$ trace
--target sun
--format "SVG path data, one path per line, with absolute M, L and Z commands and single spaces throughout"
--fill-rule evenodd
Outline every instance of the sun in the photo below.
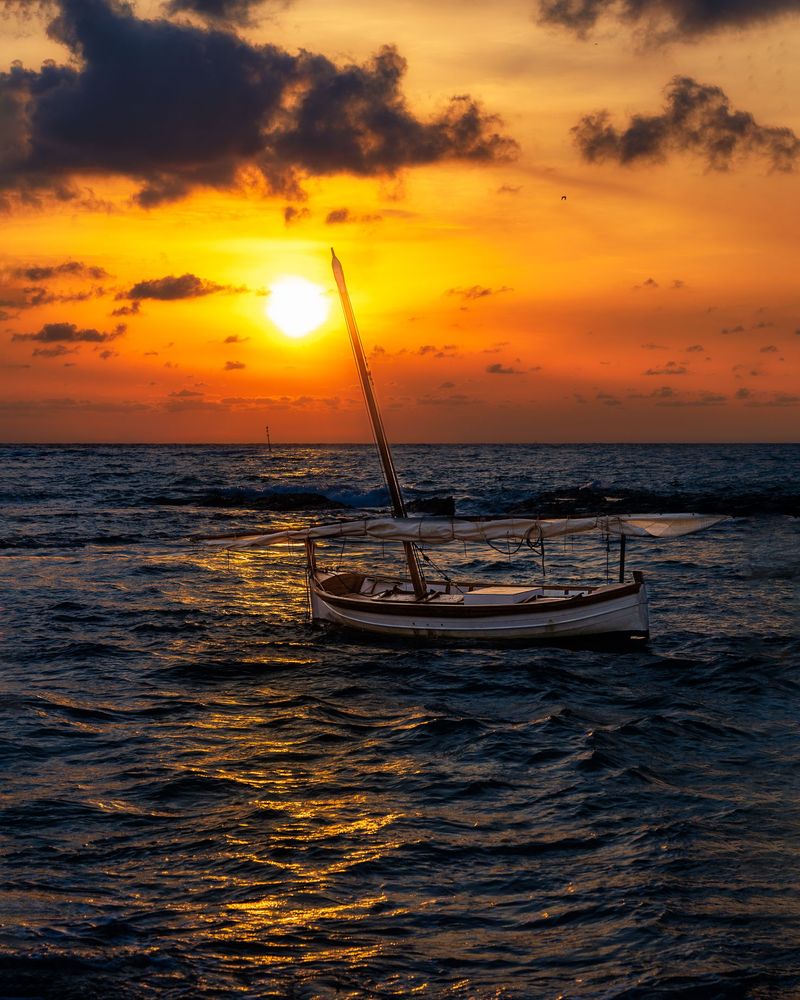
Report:
M 293 338 L 301 338 L 321 325 L 328 317 L 330 305 L 323 288 L 301 277 L 286 277 L 277 281 L 271 286 L 269 300 L 265 311 L 270 320 L 286 335 Z

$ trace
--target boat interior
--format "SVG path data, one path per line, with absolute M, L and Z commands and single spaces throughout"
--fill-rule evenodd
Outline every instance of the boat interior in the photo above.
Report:
M 478 606 L 557 602 L 620 588 L 618 584 L 594 587 L 573 587 L 558 585 L 512 586 L 470 582 L 472 583 L 426 582 L 426 596 L 422 599 L 426 603 Z M 371 602 L 411 603 L 417 601 L 412 585 L 409 581 L 373 577 L 355 572 L 331 573 L 317 572 L 314 576 L 314 585 L 323 594 Z

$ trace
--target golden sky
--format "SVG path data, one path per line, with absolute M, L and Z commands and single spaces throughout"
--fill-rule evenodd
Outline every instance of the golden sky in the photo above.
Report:
M 370 435 L 330 269 L 330 246 L 342 261 L 391 439 L 397 441 L 792 441 L 800 428 L 800 139 L 800 0 L 754 0 L 726 6 L 710 0 L 545 0 L 483 2 L 183 0 L 122 4 L 112 0 L 4 1 L 0 26 L 0 194 L 4 236 L 0 258 L 0 435 L 3 441 L 263 441 L 265 423 L 279 442 L 367 441 Z M 322 286 L 331 306 L 327 321 L 303 338 L 289 338 L 265 315 L 275 283 L 292 275 Z

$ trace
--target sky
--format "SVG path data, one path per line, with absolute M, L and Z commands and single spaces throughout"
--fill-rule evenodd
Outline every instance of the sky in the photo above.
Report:
M 800 0 L 381 0 L 136 0 L 0 0 L 0 440 L 8 442 L 259 442 L 314 442 L 368 442 L 370 434 L 330 266 L 331 246 L 342 262 L 390 438 L 394 442 L 797 441 L 800 430 L 800 62 Z M 305 337 L 289 337 L 266 313 L 286 277 L 318 285 L 329 316 Z

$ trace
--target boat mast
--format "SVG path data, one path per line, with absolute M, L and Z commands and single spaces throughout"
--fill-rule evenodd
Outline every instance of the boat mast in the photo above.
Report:
M 342 266 L 331 247 L 333 273 L 336 281 L 349 334 L 361 385 L 392 505 L 394 518 L 407 518 L 405 506 L 391 451 L 384 429 L 371 378 L 346 285 Z M 416 597 L 420 599 L 426 594 L 426 590 L 414 543 L 403 542 L 410 575 Z

